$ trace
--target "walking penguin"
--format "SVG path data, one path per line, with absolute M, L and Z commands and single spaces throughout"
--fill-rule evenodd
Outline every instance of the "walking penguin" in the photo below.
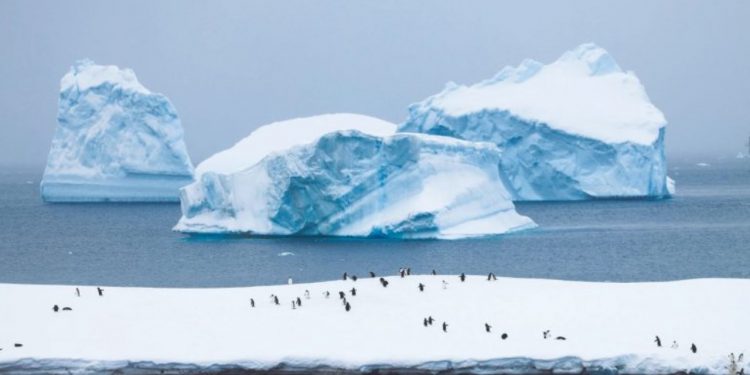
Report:
M 103 296 L 103 289 L 99 287 L 97 287 L 97 291 L 99 296 Z
M 662 346 L 661 341 L 658 335 L 657 335 L 654 340 L 657 346 L 657 347 L 661 347 Z
M 445 322 L 443 322 L 442 326 L 443 332 L 447 332 L 447 330 L 448 324 Z
M 255 303 L 253 298 L 250 299 L 251 308 L 254 308 L 255 307 Z
M 387 287 L 388 283 L 388 281 L 381 277 L 379 280 L 383 287 Z
M 423 322 L 424 327 L 427 327 L 429 323 L 428 322 L 427 318 L 425 318 L 424 317 Z
M 487 323 L 483 324 L 485 325 L 485 329 L 487 333 L 490 333 L 491 331 L 491 326 Z
M 356 296 L 356 288 L 352 288 L 351 291 L 352 296 Z
M 419 283 L 418 287 L 421 293 L 422 291 L 423 293 L 425 285 L 421 283 Z
M 428 316 L 428 320 L 427 320 L 429 325 L 432 325 L 434 321 L 434 319 L 430 316 Z
M 697 353 L 697 348 L 695 344 L 693 342 L 691 345 L 691 350 L 693 353 Z
M 300 308 L 302 304 L 300 297 L 298 297 L 297 296 L 296 301 L 297 304 Z
M 345 309 L 347 312 L 350 311 L 351 307 L 349 303 L 347 302 L 345 305 Z

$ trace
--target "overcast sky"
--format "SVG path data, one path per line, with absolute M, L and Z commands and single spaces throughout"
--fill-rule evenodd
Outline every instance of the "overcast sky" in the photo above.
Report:
M 133 68 L 143 85 L 168 96 L 176 107 L 185 129 L 187 145 L 195 164 L 215 152 L 228 147 L 260 125 L 283 119 L 332 112 L 357 112 L 401 123 L 408 105 L 441 90 L 446 82 L 471 83 L 487 78 L 506 65 L 516 65 L 527 56 L 546 63 L 582 42 L 594 42 L 609 50 L 623 69 L 635 71 L 655 105 L 664 112 L 668 121 L 667 152 L 670 159 L 691 155 L 733 155 L 745 148 L 750 129 L 750 1 L 639 1 L 633 2 L 571 1 L 381 1 L 128 1 L 3 1 L 0 9 L 0 164 L 44 165 L 54 130 L 60 79 L 75 60 L 88 57 L 99 63 Z

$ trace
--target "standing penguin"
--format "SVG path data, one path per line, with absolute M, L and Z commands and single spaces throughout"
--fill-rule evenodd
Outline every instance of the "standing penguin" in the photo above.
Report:
M 655 340 L 654 340 L 657 346 L 657 347 L 661 347 L 662 346 L 661 341 L 659 336 L 657 336 L 659 335 L 655 336 Z
M 444 280 L 442 280 L 442 287 L 443 289 L 447 289 L 447 287 L 448 283 Z
M 58 305 L 54 305 L 53 307 L 53 311 L 56 312 L 60 311 L 59 310 L 59 306 Z
M 436 271 L 434 268 L 432 271 L 432 275 L 437 275 Z
M 429 325 L 432 325 L 434 321 L 434 319 L 430 316 L 428 316 L 428 321 Z
M 99 296 L 103 296 L 103 289 L 99 287 L 97 287 L 97 291 Z
M 461 282 L 464 282 L 466 278 L 466 276 L 463 272 L 462 274 L 461 272 L 460 277 Z
M 506 340 L 508 338 L 508 334 L 507 333 L 503 333 L 501 336 L 502 341 L 503 340 Z
M 374 272 L 370 271 L 369 274 L 371 278 L 377 277 L 376 276 L 376 274 Z
M 405 276 L 405 272 L 406 272 L 404 268 L 400 268 L 399 271 L 401 279 L 402 278 L 406 277 Z
M 340 300 L 341 299 L 345 299 L 345 293 L 343 291 L 339 291 Z
M 411 274 L 411 269 L 412 268 L 408 267 L 406 269 L 406 274 L 407 276 Z
M 296 300 L 297 305 L 300 307 L 301 307 L 302 303 L 301 299 L 299 298 L 301 297 L 297 297 Z
M 78 287 L 75 288 L 76 292 L 76 296 L 79 297 L 80 297 L 80 291 Z
M 695 344 L 693 342 L 691 345 L 691 350 L 693 353 L 697 353 L 697 348 Z
M 310 294 L 309 290 L 305 290 L 304 295 L 306 300 L 307 298 L 309 301 L 310 297 Z
M 356 296 L 356 288 L 352 288 L 351 291 L 352 296 Z
M 330 296 L 330 292 L 329 291 L 325 291 L 324 293 L 324 297 L 327 298 L 331 297 Z
M 349 303 L 347 302 L 345 305 L 345 309 L 347 312 L 350 311 L 351 307 Z
M 422 291 L 423 293 L 425 286 L 425 285 L 421 283 L 419 283 L 418 287 L 421 293 Z
M 485 323 L 485 329 L 487 333 L 490 333 L 491 331 L 491 326 L 487 323 Z
M 292 309 L 296 309 L 296 304 L 294 300 L 291 301 Z
M 445 322 L 443 322 L 442 327 L 443 332 L 447 332 L 447 330 L 448 324 Z
M 255 307 L 255 303 L 253 298 L 250 299 L 251 308 L 254 308 Z
M 677 349 L 679 346 L 677 342 L 675 341 L 674 340 L 671 346 L 672 349 Z
M 343 277 L 342 277 L 345 282 L 348 278 L 348 274 L 349 273 L 345 272 L 343 273 Z
M 352 275 L 351 277 L 354 282 L 356 282 L 358 278 L 357 277 L 356 275 Z
M 427 327 L 429 324 L 427 318 L 425 318 L 424 317 L 423 322 L 424 327 Z
M 274 295 L 273 298 L 275 306 L 276 305 L 280 305 L 278 297 Z

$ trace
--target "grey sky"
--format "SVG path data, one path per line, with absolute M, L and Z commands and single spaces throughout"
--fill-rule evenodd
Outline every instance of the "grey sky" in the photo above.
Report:
M 55 126 L 59 80 L 76 59 L 88 57 L 99 63 L 133 68 L 144 86 L 170 97 L 182 119 L 188 148 L 195 163 L 239 140 L 259 125 L 273 121 L 328 112 L 358 112 L 401 123 L 408 105 L 442 89 L 445 82 L 472 83 L 491 76 L 499 69 L 528 57 L 547 63 L 580 43 L 592 41 L 609 50 L 623 68 L 637 72 L 652 100 L 668 118 L 667 145 L 669 158 L 690 155 L 731 155 L 745 148 L 750 124 L 750 1 L 639 1 L 635 2 L 439 1 L 219 1 L 144 1 L 126 2 L 82 1 L 22 1 L 0 0 L 0 164 L 44 165 Z

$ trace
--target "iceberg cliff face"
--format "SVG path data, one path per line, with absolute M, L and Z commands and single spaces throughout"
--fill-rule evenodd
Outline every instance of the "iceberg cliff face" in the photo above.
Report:
M 536 226 L 532 220 L 517 213 L 498 172 L 500 153 L 494 144 L 462 141 L 451 138 L 417 134 L 398 134 L 390 136 L 369 135 L 355 130 L 344 130 L 326 134 L 314 142 L 271 154 L 249 168 L 227 174 L 205 171 L 196 183 L 182 188 L 181 199 L 183 216 L 174 229 L 189 233 L 244 233 L 262 235 L 315 235 L 414 238 L 454 238 L 504 233 Z
M 144 201 L 178 201 L 180 187 L 192 182 L 193 167 L 186 150 L 181 123 L 173 106 L 164 95 L 152 93 L 140 84 L 132 70 L 98 65 L 85 59 L 76 63 L 62 79 L 58 111 L 58 124 L 41 184 L 41 193 L 44 200 L 49 202 Z
M 493 78 L 468 87 L 449 84 L 444 91 L 411 106 L 408 119 L 400 127 L 401 131 L 445 135 L 467 140 L 493 142 L 502 148 L 501 170 L 515 200 L 572 200 L 623 197 L 669 197 L 664 148 L 665 119 L 662 113 L 650 102 L 645 90 L 633 73 L 623 71 L 606 51 L 592 44 L 584 44 L 548 65 L 527 59 L 518 67 L 505 67 Z

